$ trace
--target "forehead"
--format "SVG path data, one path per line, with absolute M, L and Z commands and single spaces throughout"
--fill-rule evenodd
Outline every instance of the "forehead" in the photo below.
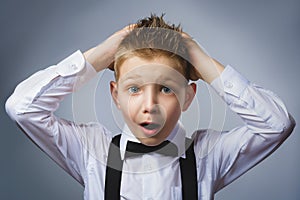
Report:
M 183 74 L 183 70 L 182 67 L 178 66 L 178 63 L 170 58 L 163 56 L 152 59 L 146 59 L 135 56 L 124 61 L 120 67 L 119 76 L 119 82 L 136 81 L 142 82 L 146 84 L 149 83 L 153 83 L 162 84 L 166 81 L 172 81 L 178 83 L 176 84 L 181 84 L 185 85 L 187 83 L 186 79 Z

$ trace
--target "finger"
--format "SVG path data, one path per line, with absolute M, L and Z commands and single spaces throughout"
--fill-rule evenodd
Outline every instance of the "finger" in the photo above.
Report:
M 126 26 L 117 32 L 126 32 L 127 34 L 133 30 L 133 29 L 137 27 L 137 24 L 130 24 Z
M 195 81 L 200 80 L 198 79 L 202 79 L 202 76 L 200 74 L 193 65 L 189 66 L 191 67 L 189 76 L 190 80 Z
M 107 68 L 113 71 L 114 71 L 114 62 L 112 62 Z
M 188 33 L 184 32 L 181 33 L 181 34 L 183 38 L 189 39 L 193 39 L 192 38 Z

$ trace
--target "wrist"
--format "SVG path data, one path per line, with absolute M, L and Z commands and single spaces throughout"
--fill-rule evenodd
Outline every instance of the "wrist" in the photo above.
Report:
M 202 79 L 206 82 L 210 84 L 213 80 L 220 76 L 224 69 L 224 66 L 216 60 L 215 59 L 208 56 L 207 55 L 204 59 L 198 59 L 202 61 L 196 64 L 198 65 L 195 66 Z
M 94 47 L 92 48 L 83 53 L 84 56 L 86 61 L 93 66 L 94 69 L 98 72 L 106 68 L 112 63 L 113 59 L 113 55 L 110 55 L 109 52 L 103 51 L 102 50 L 100 45 L 96 47 Z

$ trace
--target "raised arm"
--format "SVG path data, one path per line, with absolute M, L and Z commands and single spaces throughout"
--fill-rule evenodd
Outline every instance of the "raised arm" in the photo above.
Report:
M 220 96 L 227 104 L 229 108 L 240 116 L 244 124 L 229 131 L 217 131 L 209 130 L 205 132 L 199 132 L 195 134 L 198 145 L 196 149 L 198 157 L 198 162 L 204 161 L 211 172 L 206 174 L 200 173 L 199 178 L 214 181 L 211 185 L 207 184 L 207 187 L 214 187 L 210 190 L 216 192 L 234 180 L 261 161 L 278 148 L 291 133 L 295 125 L 295 122 L 288 112 L 283 102 L 277 95 L 270 91 L 251 83 L 231 66 L 224 67 L 214 59 L 208 56 L 195 41 L 185 35 L 188 41 L 191 62 L 197 70 L 197 76 L 211 85 Z
M 99 71 L 109 66 L 113 61 L 113 56 L 116 48 L 124 35 L 125 31 L 119 31 L 113 35 L 96 47 L 84 53 L 84 56 L 79 50 L 56 65 L 49 67 L 34 74 L 19 84 L 13 93 L 8 99 L 5 106 L 8 114 L 31 139 L 45 152 L 65 170 L 83 185 L 83 181 L 82 173 L 84 173 L 85 165 L 84 159 L 86 155 L 84 145 L 87 145 L 86 140 L 95 133 L 102 138 L 100 141 L 105 141 L 97 147 L 104 152 L 106 151 L 109 138 L 106 129 L 102 126 L 98 124 L 90 124 L 78 125 L 73 122 L 62 119 L 53 114 L 65 96 L 69 94 L 96 75 L 96 71 Z

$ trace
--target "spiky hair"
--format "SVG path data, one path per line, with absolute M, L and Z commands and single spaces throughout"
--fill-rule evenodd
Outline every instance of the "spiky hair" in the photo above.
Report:
M 174 60 L 180 68 L 187 80 L 191 79 L 190 78 L 190 66 L 188 62 L 188 52 L 183 38 L 181 34 L 183 29 L 178 25 L 168 23 L 163 19 L 164 15 L 158 16 L 152 13 L 151 16 L 139 20 L 127 36 L 123 40 L 120 44 L 117 52 L 115 56 L 115 75 L 117 80 L 119 68 L 125 60 L 131 57 L 136 56 L 146 59 L 150 60 L 156 57 L 161 56 L 165 56 Z

